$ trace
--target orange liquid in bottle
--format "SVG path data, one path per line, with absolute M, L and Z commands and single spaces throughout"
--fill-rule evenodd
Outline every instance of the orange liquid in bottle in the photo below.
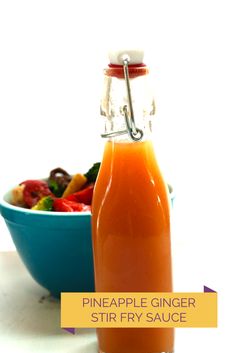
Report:
M 172 292 L 171 257 L 169 211 L 169 203 L 166 186 L 163 180 L 156 161 L 151 141 L 137 142 L 133 143 L 110 141 L 106 143 L 103 160 L 95 189 L 93 200 L 93 211 L 92 224 L 96 291 L 101 292 Z M 109 328 L 97 330 L 100 352 L 111 353 L 150 353 L 173 352 L 174 330 L 170 328 Z

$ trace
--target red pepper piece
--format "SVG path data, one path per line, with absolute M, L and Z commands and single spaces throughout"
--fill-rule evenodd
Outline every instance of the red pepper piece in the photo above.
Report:
M 39 200 L 43 197 L 45 196 L 52 195 L 47 183 L 45 181 L 37 180 L 27 180 L 23 182 L 19 185 L 24 185 L 23 194 L 24 203 L 30 208 L 31 208 L 36 205 Z
M 91 211 L 91 207 L 82 203 L 75 202 L 62 198 L 58 198 L 54 200 L 53 206 L 53 210 L 59 212 L 76 212 Z
M 82 190 L 72 194 L 66 197 L 66 199 L 72 201 L 86 204 L 87 205 L 91 205 L 92 201 L 94 186 L 94 184 L 89 185 L 89 186 Z

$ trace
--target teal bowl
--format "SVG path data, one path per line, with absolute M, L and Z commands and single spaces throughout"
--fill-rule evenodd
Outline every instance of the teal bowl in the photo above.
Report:
M 11 205 L 9 202 L 11 193 L 7 193 L 1 202 L 0 207 L 0 211 L 5 221 L 17 250 L 24 264 L 32 276 L 39 284 L 48 289 L 53 296 L 60 296 L 60 292 L 90 292 L 94 291 L 94 278 L 92 249 L 91 230 L 91 214 L 88 212 L 81 213 L 77 212 L 69 213 L 38 211 L 34 211 Z
M 38 283 L 47 289 L 54 296 L 59 297 L 61 292 L 94 292 L 94 278 L 91 227 L 91 213 L 87 212 L 82 213 L 78 212 L 71 213 L 39 211 L 30 210 L 15 206 L 10 204 L 10 191 L 4 197 L 0 204 L 0 212 L 4 219 L 20 257 L 31 275 Z M 174 195 L 172 187 L 168 185 L 172 205 L 173 207 Z

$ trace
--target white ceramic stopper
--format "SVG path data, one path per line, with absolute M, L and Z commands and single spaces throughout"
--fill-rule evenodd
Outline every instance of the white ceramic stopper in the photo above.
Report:
M 111 64 L 119 65 L 123 65 L 123 62 L 124 58 L 128 57 L 129 59 L 129 64 L 139 64 L 143 63 L 144 53 L 144 51 L 139 49 L 129 49 L 127 50 L 112 50 L 108 53 L 109 59 Z

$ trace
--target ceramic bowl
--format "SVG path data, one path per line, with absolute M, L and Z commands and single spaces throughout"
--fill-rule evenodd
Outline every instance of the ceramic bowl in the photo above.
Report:
M 17 251 L 26 267 L 34 279 L 54 296 L 60 296 L 60 292 L 90 292 L 94 291 L 94 280 L 93 261 L 91 231 L 91 213 L 69 212 L 58 212 L 36 211 L 14 206 L 10 204 L 11 192 L 7 192 L 0 204 L 0 211 L 5 221 L 17 250 Z M 171 186 L 169 185 L 170 198 L 173 205 L 174 194 Z

